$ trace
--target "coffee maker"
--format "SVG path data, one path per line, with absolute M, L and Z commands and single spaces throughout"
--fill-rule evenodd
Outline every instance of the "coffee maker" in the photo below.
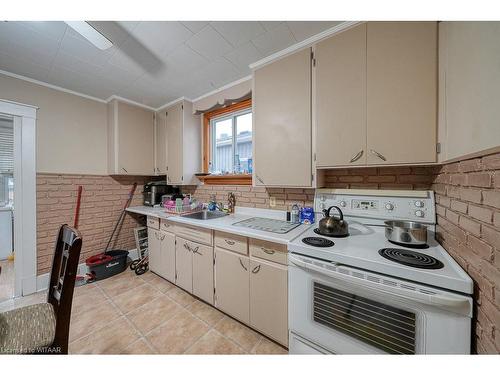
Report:
M 154 206 L 161 203 L 163 195 L 167 195 L 178 196 L 180 193 L 178 188 L 168 185 L 166 181 L 152 181 L 144 185 L 143 196 L 143 205 L 148 206 Z

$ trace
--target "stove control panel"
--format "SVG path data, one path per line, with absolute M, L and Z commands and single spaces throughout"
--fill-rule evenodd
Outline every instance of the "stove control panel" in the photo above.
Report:
M 432 224 L 435 224 L 435 214 L 434 193 L 431 191 L 388 191 L 345 189 L 317 189 L 315 197 L 315 211 L 319 213 L 331 206 L 339 206 L 345 215 L 387 220 L 398 220 L 415 221 Z

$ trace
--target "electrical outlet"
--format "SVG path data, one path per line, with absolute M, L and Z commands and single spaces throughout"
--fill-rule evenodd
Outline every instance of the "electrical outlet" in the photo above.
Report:
M 270 207 L 275 207 L 276 205 L 276 198 L 274 197 L 270 197 L 270 201 L 269 203 Z

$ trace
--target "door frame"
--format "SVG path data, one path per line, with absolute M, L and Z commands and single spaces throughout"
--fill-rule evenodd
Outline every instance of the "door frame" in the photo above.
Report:
M 36 277 L 37 269 L 36 246 L 36 127 L 37 107 L 30 105 L 0 99 L 0 113 L 13 118 L 14 128 L 14 241 L 15 256 L 14 265 L 15 272 L 14 293 L 15 297 L 36 293 Z

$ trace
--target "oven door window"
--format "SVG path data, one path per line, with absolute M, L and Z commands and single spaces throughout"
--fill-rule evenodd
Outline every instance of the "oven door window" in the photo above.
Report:
M 315 322 L 354 338 L 389 353 L 396 354 L 415 354 L 416 318 L 414 313 L 390 306 L 328 286 L 318 282 L 313 282 L 313 318 Z

